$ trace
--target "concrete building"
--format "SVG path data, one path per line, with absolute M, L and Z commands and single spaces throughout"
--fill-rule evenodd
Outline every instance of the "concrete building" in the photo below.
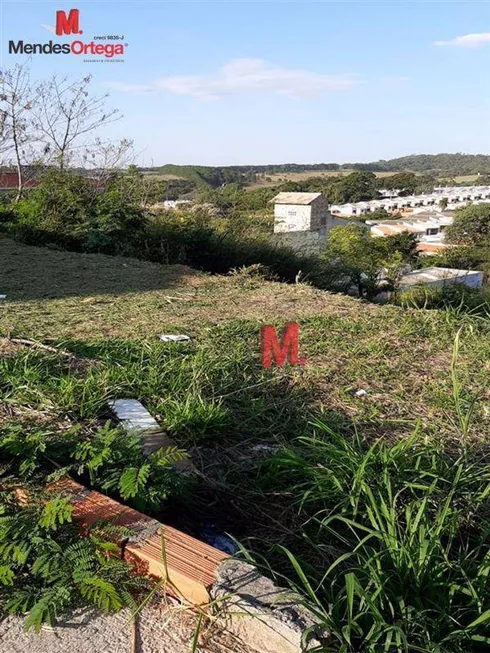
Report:
M 307 255 L 318 254 L 326 245 L 326 237 L 329 231 L 336 226 L 349 224 L 349 220 L 332 216 L 327 200 L 321 193 L 282 192 L 273 198 L 274 206 L 274 239 L 276 243 L 290 247 L 302 254 Z
M 327 200 L 321 193 L 281 192 L 273 198 L 274 206 L 274 233 L 313 232 L 325 233 L 335 226 L 346 224 L 346 220 L 332 216 Z
M 435 287 L 442 287 L 451 284 L 463 284 L 471 288 L 481 288 L 484 280 L 484 272 L 475 270 L 465 270 L 435 267 L 428 268 L 411 272 L 403 276 L 400 282 L 399 292 L 404 292 L 421 285 Z

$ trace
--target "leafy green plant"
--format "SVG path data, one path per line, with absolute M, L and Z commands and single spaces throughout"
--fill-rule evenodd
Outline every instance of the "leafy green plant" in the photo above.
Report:
M 187 453 L 176 447 L 169 447 L 155 451 L 149 455 L 144 454 L 141 445 L 141 437 L 136 434 L 126 434 L 122 437 L 121 430 L 112 428 L 108 422 L 103 428 L 99 429 L 95 435 L 76 445 L 72 455 L 77 464 L 77 474 L 82 476 L 88 472 L 91 485 L 111 494 L 119 496 L 141 510 L 158 510 L 169 496 L 177 493 L 183 489 L 184 482 L 172 466 L 188 457 Z
M 11 425 L 4 427 L 0 433 L 0 455 L 5 465 L 1 476 L 19 478 L 25 483 L 51 481 L 69 474 L 95 488 L 121 498 L 140 510 L 159 511 L 169 497 L 182 491 L 187 482 L 174 469 L 175 463 L 188 458 L 186 452 L 176 447 L 169 447 L 158 450 L 149 455 L 143 454 L 140 435 L 123 433 L 108 422 L 94 433 L 83 431 L 78 425 L 64 433 L 46 428 Z
M 130 566 L 118 557 L 118 547 L 112 540 L 116 529 L 122 535 L 127 529 L 98 523 L 89 528 L 83 528 L 72 521 L 73 508 L 67 497 L 49 496 L 44 497 L 41 489 L 36 487 L 36 492 L 29 492 L 28 501 L 21 505 L 14 494 L 2 490 L 0 508 L 0 606 L 5 613 L 21 615 L 27 613 L 25 627 L 39 630 L 43 623 L 54 625 L 71 610 L 83 606 L 93 606 L 106 611 L 117 611 L 126 606 L 135 607 L 134 594 L 147 589 L 148 581 L 133 574 Z
M 311 516 L 304 525 L 304 535 L 310 548 L 300 559 L 290 551 L 283 549 L 297 576 L 295 587 L 307 596 L 306 602 L 324 625 L 332 631 L 335 641 L 328 650 L 346 652 L 425 651 L 433 653 L 487 650 L 490 619 L 490 547 L 487 517 L 490 506 L 490 463 L 467 449 L 460 455 L 451 456 L 440 444 L 425 441 L 416 433 L 407 440 L 390 444 L 378 441 L 370 445 L 357 435 L 351 439 L 339 436 L 318 422 L 315 438 L 301 438 L 299 451 L 279 459 L 291 482 L 297 481 L 299 508 Z M 304 560 L 324 559 L 325 567 L 312 566 Z

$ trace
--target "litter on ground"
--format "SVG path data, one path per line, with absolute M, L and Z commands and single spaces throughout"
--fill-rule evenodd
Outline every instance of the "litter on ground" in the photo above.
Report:
M 175 342 L 188 341 L 192 338 L 188 337 L 190 336 L 178 334 L 175 335 L 171 334 L 161 334 L 158 336 L 161 341 L 166 342 Z

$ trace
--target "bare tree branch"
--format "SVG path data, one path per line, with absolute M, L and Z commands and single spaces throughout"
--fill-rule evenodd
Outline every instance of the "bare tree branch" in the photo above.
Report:
M 35 104 L 35 93 L 31 87 L 28 64 L 17 64 L 10 70 L 0 70 L 0 152 L 12 156 L 16 168 L 18 181 L 17 188 L 17 201 L 21 196 L 25 185 L 28 180 L 28 174 L 32 169 L 32 165 L 36 159 L 36 150 L 35 145 L 37 138 L 32 119 L 32 115 Z
M 48 80 L 41 83 L 37 88 L 39 103 L 34 112 L 35 116 L 34 125 L 44 146 L 44 153 L 51 163 L 55 163 L 63 170 L 68 164 L 75 165 L 80 162 L 77 158 L 78 152 L 89 148 L 95 142 L 89 137 L 101 127 L 117 120 L 121 117 L 117 109 L 105 109 L 105 103 L 108 95 L 96 96 L 89 96 L 90 75 L 74 82 L 65 77 L 61 78 L 55 75 Z

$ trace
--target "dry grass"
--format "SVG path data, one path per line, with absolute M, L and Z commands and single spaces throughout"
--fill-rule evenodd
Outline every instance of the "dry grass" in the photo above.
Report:
M 180 265 L 164 266 L 127 258 L 98 255 L 84 255 L 25 246 L 2 238 L 0 245 L 2 264 L 0 290 L 7 295 L 7 300 L 0 308 L 0 335 L 9 333 L 38 338 L 77 338 L 98 339 L 106 337 L 153 337 L 167 328 L 182 329 L 194 335 L 203 327 L 224 323 L 238 318 L 271 321 L 294 319 L 330 312 L 353 316 L 360 310 L 366 312 L 376 311 L 375 307 L 360 304 L 357 300 L 323 292 L 305 285 L 294 286 L 251 279 L 207 275 Z
M 301 181 L 315 177 L 322 177 L 326 178 L 340 176 L 346 176 L 356 171 L 349 169 L 343 169 L 345 170 L 329 171 L 321 171 L 313 170 L 300 172 L 280 173 L 263 173 L 257 176 L 257 182 L 247 188 L 253 189 L 265 187 L 271 187 L 285 181 Z M 396 171 L 392 172 L 375 172 L 376 177 L 381 178 L 396 174 Z
M 462 182 L 467 183 L 473 183 L 478 181 L 478 175 L 457 175 L 459 176 L 452 177 L 448 177 L 440 178 L 440 182 L 450 181 L 454 180 L 457 184 Z

